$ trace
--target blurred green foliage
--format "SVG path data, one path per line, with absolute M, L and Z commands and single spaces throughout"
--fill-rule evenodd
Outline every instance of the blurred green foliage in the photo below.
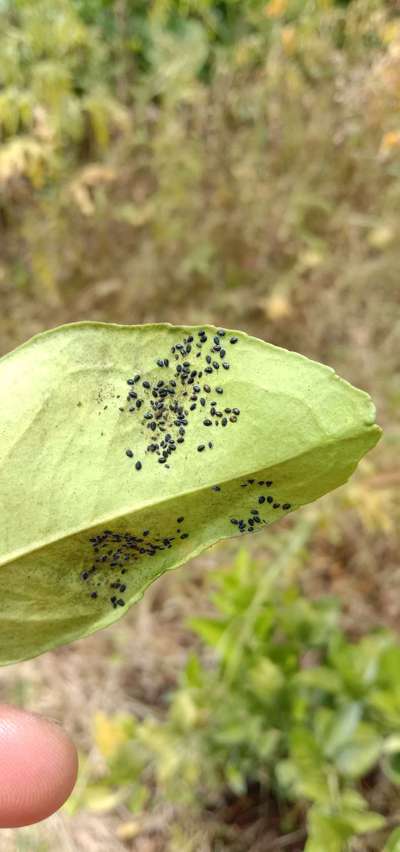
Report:
M 348 641 L 340 626 L 338 601 L 327 597 L 312 602 L 303 596 L 296 578 L 305 558 L 311 525 L 305 521 L 273 538 L 274 555 L 268 567 L 251 559 L 245 548 L 239 551 L 232 567 L 219 569 L 212 577 L 214 615 L 193 618 L 190 625 L 202 642 L 202 655 L 190 654 L 178 688 L 171 694 L 166 720 L 149 719 L 141 723 L 128 716 L 107 717 L 99 713 L 95 723 L 95 740 L 104 760 L 103 776 L 85 786 L 69 807 L 109 808 L 122 801 L 135 813 L 151 799 L 154 806 L 159 798 L 183 805 L 185 820 L 189 809 L 212 808 L 221 802 L 228 789 L 239 798 L 255 785 L 279 801 L 283 822 L 296 821 L 295 810 L 307 804 L 308 852 L 345 852 L 356 835 L 383 830 L 387 824 L 383 815 L 370 810 L 362 792 L 362 780 L 378 767 L 395 784 L 400 784 L 400 643 L 385 629 L 372 632 L 356 642 Z

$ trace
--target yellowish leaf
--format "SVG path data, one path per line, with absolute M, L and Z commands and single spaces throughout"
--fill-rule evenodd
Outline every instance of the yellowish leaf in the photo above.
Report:
M 267 17 L 274 18 L 278 18 L 282 16 L 286 12 L 288 4 L 288 0 L 271 0 L 265 7 L 265 13 Z
M 134 838 L 141 833 L 142 829 L 142 820 L 138 819 L 134 819 L 120 824 L 116 830 L 116 834 L 118 838 L 123 841 L 130 840 Z
M 127 719 L 123 716 L 116 716 L 112 718 L 107 716 L 101 712 L 96 712 L 94 719 L 94 737 L 97 747 L 104 757 L 108 759 L 113 757 L 117 752 L 123 743 L 129 739 L 129 734 L 127 731 Z
M 290 317 L 293 312 L 292 307 L 288 298 L 286 295 L 277 293 L 263 299 L 261 305 L 267 318 L 273 321 L 278 321 Z
M 281 38 L 282 46 L 284 50 L 287 55 L 292 55 L 296 47 L 296 29 L 292 26 L 287 25 L 283 27 L 281 31 Z
M 123 789 L 114 792 L 109 790 L 105 787 L 97 786 L 93 785 L 87 789 L 84 798 L 85 807 L 92 812 L 103 813 L 111 811 L 121 803 L 125 795 L 125 791 Z
M 394 150 L 400 150 L 400 130 L 387 131 L 382 138 L 380 149 L 380 154 L 384 156 L 390 154 Z
M 399 39 L 400 39 L 400 22 L 393 20 L 385 23 L 382 29 L 380 34 L 382 39 L 386 44 L 390 44 Z
M 391 226 L 387 225 L 381 225 L 371 230 L 368 235 L 368 241 L 371 246 L 376 249 L 383 249 L 391 243 L 394 237 L 394 230 Z

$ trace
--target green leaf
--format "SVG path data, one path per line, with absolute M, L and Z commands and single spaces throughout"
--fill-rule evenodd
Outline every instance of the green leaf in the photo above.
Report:
M 285 678 L 282 669 L 266 656 L 258 658 L 256 662 L 247 672 L 247 685 L 250 690 L 261 699 L 269 703 L 276 701 L 276 693 L 284 686 Z
M 383 763 L 383 768 L 386 775 L 391 781 L 393 784 L 400 785 L 400 751 L 399 753 L 390 755 L 391 756 L 386 757 Z
M 386 843 L 384 847 L 383 852 L 400 852 L 400 828 L 396 828 L 391 834 Z
M 197 327 L 183 328 L 169 325 L 121 326 L 96 323 L 79 323 L 43 333 L 0 360 L 1 425 L 0 430 L 0 590 L 2 605 L 0 624 L 0 663 L 5 664 L 30 657 L 108 626 L 140 599 L 147 586 L 166 571 L 181 565 L 210 545 L 240 531 L 231 520 L 243 520 L 244 531 L 261 528 L 346 482 L 361 457 L 379 440 L 380 430 L 374 423 L 374 408 L 367 394 L 350 386 L 328 367 L 241 333 L 227 331 L 218 345 L 212 341 L 217 329 L 207 326 L 202 336 Z M 163 464 L 159 464 L 157 452 L 167 433 L 176 448 Z M 189 386 L 182 363 L 202 373 Z M 208 353 L 213 362 L 230 366 L 205 374 Z M 151 403 L 164 401 L 166 407 L 160 418 Z M 169 407 L 175 401 L 187 414 L 180 418 Z M 259 511 L 260 523 L 250 523 L 251 509 Z M 122 583 L 124 590 L 110 588 L 110 582 Z M 168 366 L 159 367 L 157 359 L 168 359 Z M 227 354 L 210 351 L 220 344 Z M 138 384 L 126 384 L 138 374 Z M 113 595 L 125 605 L 110 602 Z M 139 395 L 127 401 L 127 392 Z M 154 453 L 146 448 L 157 443 Z M 184 352 L 175 345 L 192 348 Z
M 296 682 L 303 686 L 313 689 L 315 689 L 330 693 L 340 693 L 342 689 L 342 683 L 340 678 L 336 672 L 324 666 L 316 666 L 309 669 L 305 669 L 299 672 L 296 676 Z
M 366 636 L 355 646 L 348 643 L 343 637 L 337 636 L 333 642 L 330 652 L 330 661 L 341 677 L 349 693 L 360 697 L 377 681 L 381 659 L 393 640 L 390 634 L 384 630 L 379 632 Z
M 357 834 L 359 834 L 378 831 L 384 827 L 386 820 L 381 814 L 371 811 L 361 811 L 356 809 L 352 810 L 344 809 L 341 813 L 341 818 L 346 821 L 353 831 Z
M 228 763 L 225 769 L 225 774 L 226 780 L 229 786 L 233 792 L 237 795 L 243 795 L 246 789 L 246 779 L 237 767 L 233 763 Z
M 189 656 L 183 674 L 183 681 L 185 686 L 189 688 L 201 688 L 203 681 L 203 671 L 198 656 L 192 652 Z
M 329 767 L 325 764 L 323 754 L 312 733 L 305 728 L 296 728 L 289 734 L 290 754 L 291 761 L 294 765 L 298 774 L 297 789 L 300 795 L 315 801 L 323 803 L 330 801 L 331 794 L 328 782 L 328 773 Z
M 213 646 L 217 646 L 225 632 L 227 626 L 225 622 L 216 618 L 194 618 L 189 619 L 188 623 L 192 630 L 205 642 Z
M 305 852 L 338 852 L 344 852 L 346 842 L 351 836 L 353 832 L 347 822 L 338 816 L 334 816 L 321 810 L 317 805 L 310 809 L 308 816 L 309 834 L 305 848 Z
M 335 763 L 340 773 L 348 777 L 355 778 L 359 778 L 374 767 L 382 754 L 383 740 L 376 729 L 371 725 L 362 722 L 355 731 L 350 741 L 346 742 L 338 751 L 335 756 Z
M 354 809 L 341 809 L 339 814 L 332 814 L 315 806 L 310 809 L 308 820 L 309 824 L 309 838 L 305 848 L 305 852 L 338 852 L 344 852 L 347 847 L 347 842 L 353 835 L 380 830 L 385 824 L 385 819 L 380 814 L 370 811 Z
M 353 739 L 354 733 L 360 721 L 362 710 L 361 703 L 353 702 L 347 704 L 336 713 L 332 715 L 332 720 L 330 728 L 325 732 L 325 740 L 321 745 L 325 754 L 331 757 L 341 748 L 346 744 Z

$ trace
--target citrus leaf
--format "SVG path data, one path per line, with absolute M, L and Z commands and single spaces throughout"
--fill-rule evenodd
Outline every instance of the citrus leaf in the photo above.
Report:
M 340 379 L 332 369 L 239 332 L 166 325 L 124 326 L 85 322 L 60 327 L 37 336 L 0 360 L 0 598 L 0 664 L 22 660 L 110 625 L 141 597 L 146 587 L 167 570 L 175 568 L 220 539 L 261 528 L 345 482 L 361 458 L 379 439 L 380 430 L 374 423 L 374 408 L 368 395 Z

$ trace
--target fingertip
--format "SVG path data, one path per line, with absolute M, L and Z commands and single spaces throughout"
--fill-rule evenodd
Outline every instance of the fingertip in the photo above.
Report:
M 75 784 L 78 770 L 78 756 L 74 744 L 58 725 L 34 714 L 0 703 L 0 828 L 13 828 L 32 824 L 44 819 L 59 809 L 69 796 Z

